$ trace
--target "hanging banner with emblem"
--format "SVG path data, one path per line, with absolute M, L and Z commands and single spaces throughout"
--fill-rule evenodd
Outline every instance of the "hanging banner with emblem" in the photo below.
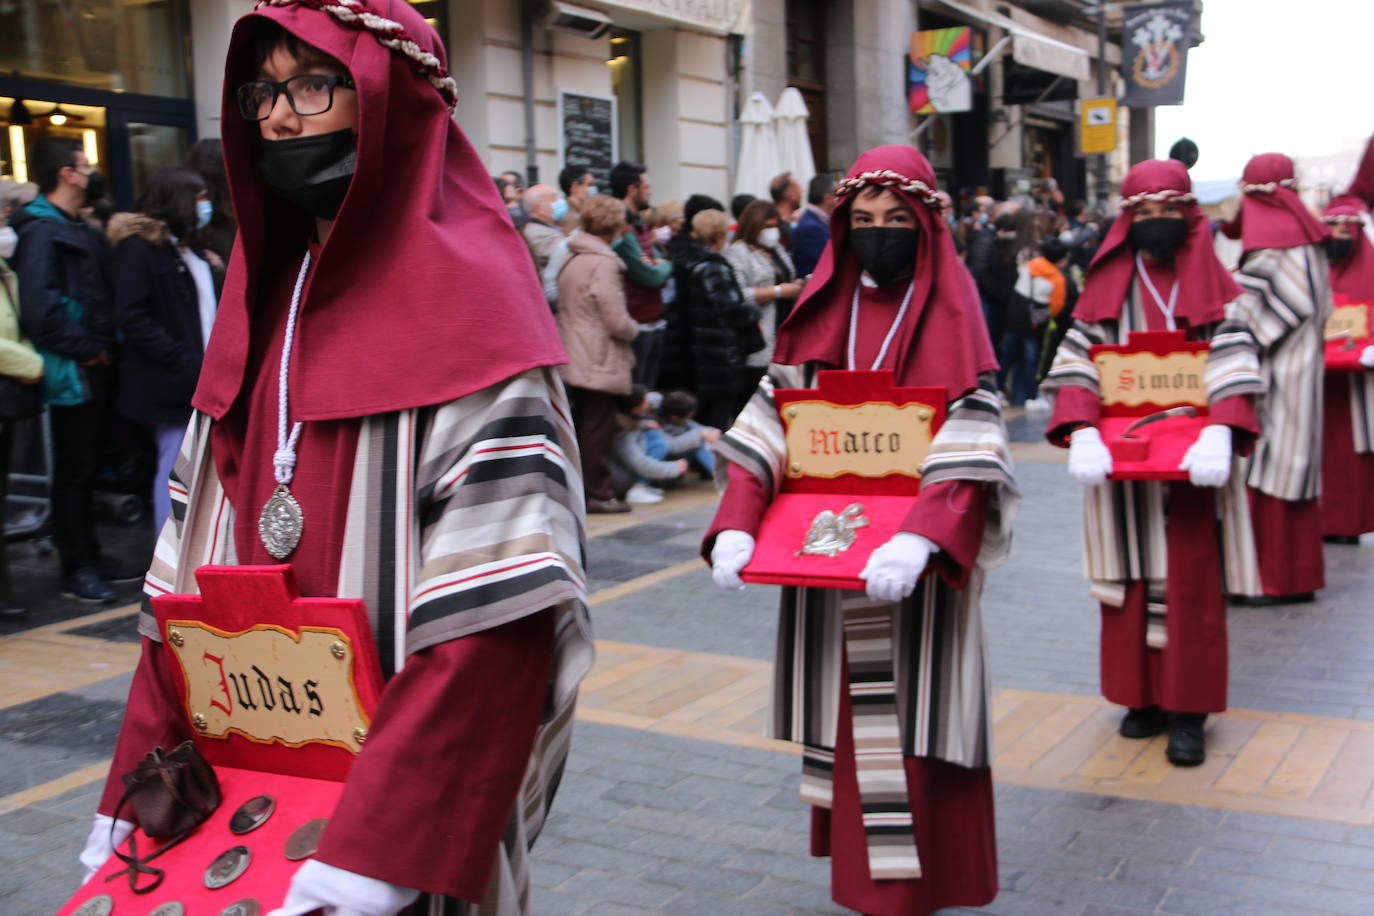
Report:
M 1117 104 L 1115 98 L 1083 99 L 1080 108 L 1080 125 L 1079 140 L 1080 152 L 1084 155 L 1108 153 L 1116 149 L 1117 141 Z
M 1130 108 L 1182 104 L 1184 99 L 1187 51 L 1191 44 L 1194 7 L 1192 0 L 1181 2 L 1138 4 L 1123 7 L 1123 73 L 1127 87 L 1122 103 Z

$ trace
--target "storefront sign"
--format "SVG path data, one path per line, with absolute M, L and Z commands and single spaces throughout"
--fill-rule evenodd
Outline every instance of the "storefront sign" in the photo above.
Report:
M 560 90 L 558 104 L 560 132 L 560 169 L 567 166 L 583 167 L 594 175 L 603 194 L 609 191 L 609 173 L 617 157 L 617 115 L 616 98 L 569 92 Z
M 1103 98 L 1082 100 L 1080 114 L 1080 152 L 1085 155 L 1107 153 L 1115 150 L 1117 143 L 1117 104 L 1115 98 Z
M 921 114 L 966 112 L 973 109 L 975 84 L 969 72 L 974 64 L 974 59 L 981 51 L 981 34 L 968 27 L 958 27 L 912 32 L 908 62 L 908 93 L 911 113 Z
M 1129 107 L 1144 107 L 1182 104 L 1184 96 L 1187 51 L 1192 41 L 1192 27 L 1194 8 L 1193 1 L 1130 5 L 1123 8 L 1123 72 L 1127 83 L 1123 104 Z
M 600 6 L 615 8 L 650 14 L 679 23 L 703 28 L 720 33 L 744 31 L 747 8 L 746 0 L 601 0 Z

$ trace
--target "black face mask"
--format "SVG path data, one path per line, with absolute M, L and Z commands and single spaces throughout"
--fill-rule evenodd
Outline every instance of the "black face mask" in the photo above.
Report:
M 1136 249 L 1142 251 L 1157 260 L 1169 260 L 1187 238 L 1188 226 L 1185 219 L 1170 217 L 1151 217 L 1132 223 L 1129 229 L 1129 239 Z
M 848 246 L 855 254 L 864 270 L 881 286 L 909 276 L 914 272 L 919 236 L 915 229 L 898 227 L 867 227 L 852 230 L 849 235 Z
M 281 140 L 262 140 L 260 149 L 259 169 L 267 183 L 278 196 L 316 217 L 331 220 L 335 218 L 350 185 L 356 162 L 356 139 L 351 127 L 332 132 Z
M 87 177 L 87 183 L 85 193 L 85 205 L 91 205 L 105 196 L 106 192 L 106 182 L 102 173 L 94 169 Z
M 1325 248 L 1329 259 L 1339 261 L 1349 256 L 1353 247 L 1354 238 L 1330 238 L 1325 241 Z

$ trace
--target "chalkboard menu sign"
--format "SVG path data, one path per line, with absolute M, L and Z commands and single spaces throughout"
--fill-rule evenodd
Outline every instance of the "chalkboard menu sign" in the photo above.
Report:
M 607 193 L 609 189 L 609 173 L 616 160 L 617 136 L 616 100 L 612 97 L 575 93 L 559 90 L 560 168 L 568 166 L 582 166 L 595 175 L 601 193 Z

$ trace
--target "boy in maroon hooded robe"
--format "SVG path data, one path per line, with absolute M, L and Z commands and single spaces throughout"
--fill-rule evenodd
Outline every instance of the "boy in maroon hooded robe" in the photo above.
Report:
M 1323 535 L 1328 542 L 1357 544 L 1362 533 L 1374 531 L 1374 373 L 1328 372 L 1324 382 L 1322 526 Z M 1326 242 L 1332 293 L 1354 303 L 1374 303 L 1374 248 L 1365 231 L 1369 213 L 1357 197 L 1345 196 L 1333 199 L 1323 211 L 1322 221 L 1333 237 Z M 1374 367 L 1374 348 L 1366 346 L 1359 359 L 1367 368 Z
M 875 916 L 911 916 L 950 906 L 978 906 L 996 897 L 997 879 L 989 748 L 989 683 L 978 603 L 985 571 L 1005 557 L 1016 502 L 1009 450 L 992 376 L 996 370 L 973 281 L 959 260 L 939 207 L 933 170 L 921 154 L 908 146 L 885 146 L 863 153 L 839 186 L 829 242 L 803 297 L 779 331 L 772 365 L 736 423 L 717 446 L 728 485 L 703 547 L 719 586 L 740 588 L 739 571 L 749 562 L 764 510 L 776 491 L 784 460 L 773 389 L 810 387 L 818 369 L 891 369 L 899 386 L 939 386 L 947 392 L 948 413 L 922 468 L 922 487 L 900 532 L 873 552 L 863 573 L 867 592 L 784 587 L 774 688 L 774 736 L 804 744 L 802 799 L 812 805 L 812 853 L 832 857 L 832 894 L 838 904 Z
M 222 139 L 239 232 L 182 455 L 170 482 L 174 506 L 145 583 L 148 595 L 194 592 L 198 565 L 292 563 L 302 594 L 363 599 L 386 681 L 371 728 L 315 855 L 298 870 L 280 914 L 357 911 L 384 916 L 420 901 L 423 912 L 524 913 L 528 905 L 527 849 L 539 830 L 564 759 L 577 681 L 591 664 L 584 596 L 581 484 L 565 395 L 553 369 L 565 356 L 523 246 L 480 161 L 450 115 L 457 98 L 437 36 L 404 0 L 273 0 L 237 23 L 228 53 Z M 96 827 L 81 861 L 91 869 L 109 855 L 110 819 L 121 792 L 119 777 L 155 745 L 170 747 L 191 736 L 153 617 L 142 614 L 143 651 Z M 290 530 L 291 503 L 304 522 Z

